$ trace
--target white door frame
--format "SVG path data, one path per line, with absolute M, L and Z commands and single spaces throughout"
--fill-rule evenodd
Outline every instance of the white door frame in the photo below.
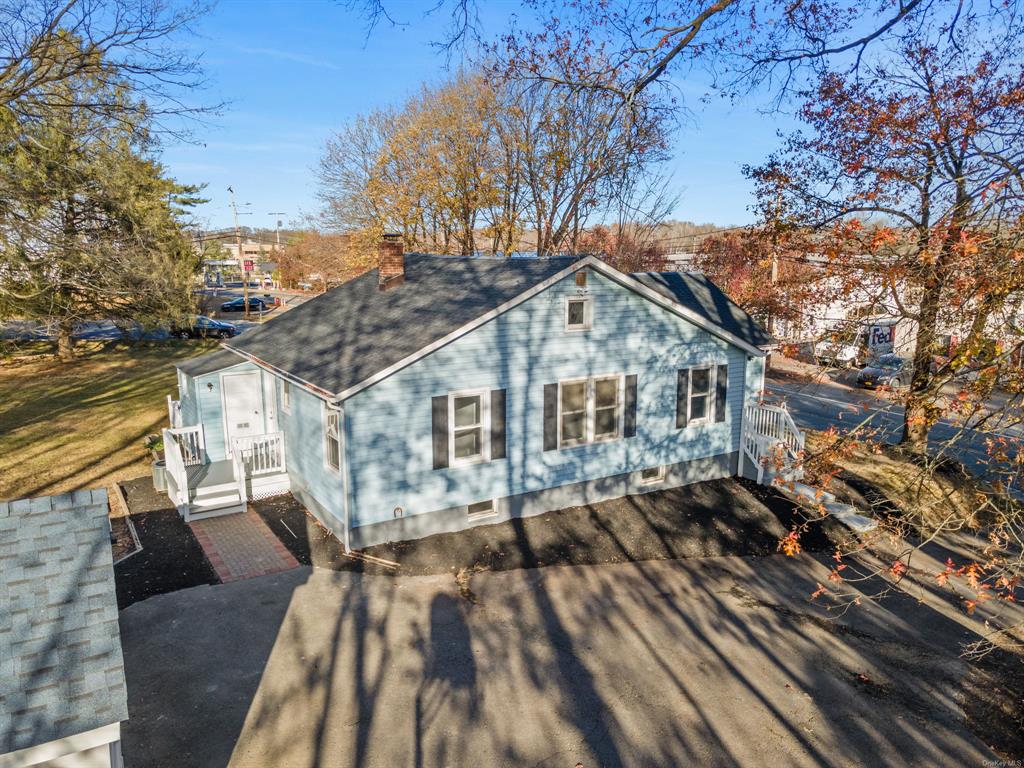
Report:
M 266 434 L 266 413 L 261 375 L 259 371 L 250 370 L 231 373 L 221 373 L 220 377 L 222 408 L 222 427 L 224 431 L 225 451 L 227 458 L 232 456 L 232 441 L 228 427 L 228 410 L 225 381 L 229 377 L 254 376 L 256 380 L 255 390 L 259 399 L 260 413 L 262 421 L 262 429 L 255 434 Z

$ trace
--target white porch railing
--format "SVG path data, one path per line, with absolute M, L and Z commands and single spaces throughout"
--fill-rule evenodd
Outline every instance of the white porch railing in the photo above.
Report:
M 282 431 L 266 434 L 236 438 L 233 442 L 233 457 L 239 459 L 250 477 L 253 476 L 274 473 L 282 473 L 286 471 L 284 438 Z
M 180 454 L 185 466 L 192 466 L 205 463 L 205 436 L 202 424 L 197 426 L 173 428 L 165 431 L 169 433 L 174 442 L 180 450 Z M 166 452 L 168 441 L 165 434 L 164 446 Z
M 169 421 L 171 428 L 180 428 L 182 419 L 181 410 L 181 401 L 173 400 L 170 395 L 167 395 L 167 402 Z
M 177 440 L 170 429 L 164 429 L 162 434 L 163 438 L 165 467 L 168 481 L 167 491 L 171 500 L 179 510 L 183 506 L 187 506 L 189 502 L 189 493 L 187 469 Z
M 794 467 L 802 457 L 805 446 L 805 435 L 796 425 L 787 409 L 783 406 L 768 405 L 763 403 L 745 405 L 742 451 L 745 457 L 751 461 L 756 468 L 758 483 L 762 482 L 767 462 L 774 461 L 786 467 Z
M 247 502 L 246 471 L 241 452 L 236 449 L 231 456 L 233 471 L 233 475 L 235 479 L 240 504 L 244 507 Z

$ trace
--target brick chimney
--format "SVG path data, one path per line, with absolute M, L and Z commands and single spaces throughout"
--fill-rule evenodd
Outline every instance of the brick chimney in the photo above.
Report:
M 404 282 L 405 271 L 404 247 L 400 234 L 390 233 L 384 235 L 378 246 L 378 264 L 379 282 L 378 286 L 380 290 L 386 290 Z

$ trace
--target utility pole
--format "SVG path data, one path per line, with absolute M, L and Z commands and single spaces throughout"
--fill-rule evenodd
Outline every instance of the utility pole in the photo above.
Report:
M 239 215 L 233 188 L 229 186 L 228 191 L 231 195 L 231 205 L 233 213 L 237 252 L 240 267 L 242 267 L 243 283 L 244 309 L 244 319 L 249 320 L 249 273 L 245 268 L 245 261 L 242 246 L 241 232 L 238 220 Z M 244 212 L 243 215 L 245 215 L 252 212 Z

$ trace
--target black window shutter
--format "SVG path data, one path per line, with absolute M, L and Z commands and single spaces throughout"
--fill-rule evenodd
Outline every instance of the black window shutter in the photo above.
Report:
M 558 383 L 544 385 L 544 432 L 543 451 L 555 450 L 558 448 L 558 426 L 557 422 L 558 416 Z
M 506 418 L 506 389 L 491 390 L 490 412 L 491 426 L 491 459 L 506 459 L 506 436 L 505 432 Z
M 433 469 L 447 468 L 449 450 L 448 441 L 449 437 L 448 422 L 448 395 L 432 397 L 432 421 Z
M 688 408 L 687 398 L 688 394 L 689 369 L 679 369 L 677 375 L 677 392 L 676 415 L 676 428 L 683 428 L 687 426 Z
M 715 418 L 715 422 L 724 422 L 726 417 L 727 409 L 728 364 L 717 365 L 716 384 L 716 395 Z
M 624 407 L 623 432 L 625 438 L 635 437 L 636 434 L 637 396 L 637 375 L 634 374 L 625 376 Z

